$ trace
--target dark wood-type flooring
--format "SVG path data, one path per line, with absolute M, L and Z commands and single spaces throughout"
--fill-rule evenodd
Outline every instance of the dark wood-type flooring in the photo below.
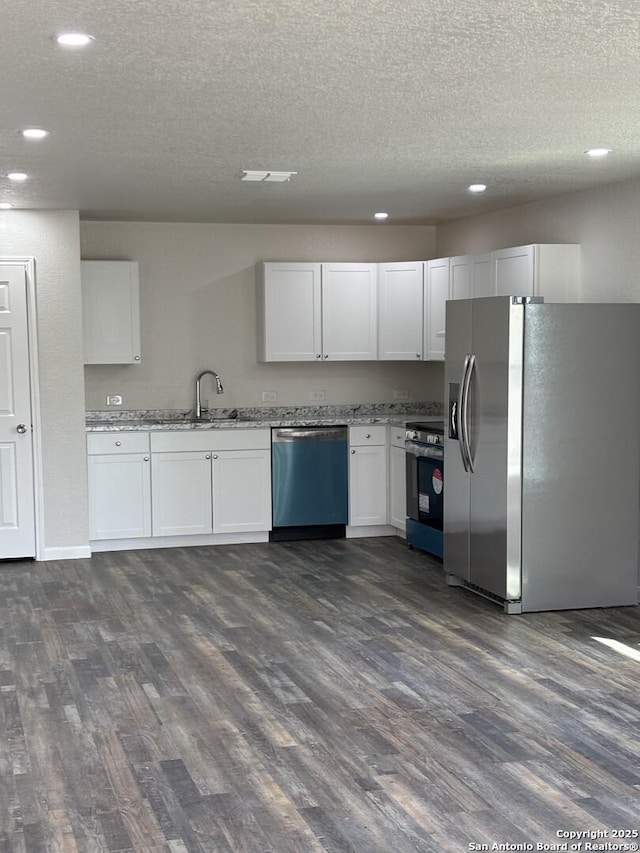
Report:
M 445 587 L 440 563 L 392 538 L 109 553 L 82 560 L 50 563 L 6 562 L 0 565 L 0 851 L 161 851 L 165 853 L 249 851 L 264 853 L 467 851 L 472 844 L 556 842 L 558 831 L 638 829 L 640 770 L 640 613 L 634 608 L 505 616 L 499 607 L 462 589 Z M 607 646 L 593 637 L 617 641 Z

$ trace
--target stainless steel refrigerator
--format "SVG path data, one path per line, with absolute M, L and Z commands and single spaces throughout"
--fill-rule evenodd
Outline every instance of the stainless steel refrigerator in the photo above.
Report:
M 640 304 L 545 304 L 537 299 L 494 297 L 447 302 L 446 324 L 445 403 L 448 417 L 445 433 L 444 484 L 444 567 L 448 584 L 465 586 L 502 604 L 506 613 L 637 604 L 640 459 Z

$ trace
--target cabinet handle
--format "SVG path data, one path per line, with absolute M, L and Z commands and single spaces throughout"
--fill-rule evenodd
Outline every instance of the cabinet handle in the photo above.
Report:
M 318 353 L 316 356 L 317 359 L 320 359 L 322 357 L 321 354 Z
M 366 434 L 366 439 L 370 439 L 371 438 L 371 434 Z
M 351 454 L 355 454 L 356 453 L 355 449 L 351 449 Z
M 139 361 L 141 360 L 141 357 L 139 355 L 135 355 L 137 356 L 134 356 L 134 360 Z
M 114 445 L 118 447 L 121 446 L 121 441 L 116 441 Z
M 218 459 L 218 455 L 216 454 L 214 454 L 212 458 L 215 460 Z
M 204 457 L 208 460 L 210 460 L 211 459 L 211 455 L 209 454 Z
M 145 456 L 144 459 L 145 462 L 148 462 L 149 461 L 149 457 L 147 456 Z
M 421 353 L 416 353 L 416 358 L 421 358 Z
M 328 359 L 328 354 L 324 354 L 324 359 Z

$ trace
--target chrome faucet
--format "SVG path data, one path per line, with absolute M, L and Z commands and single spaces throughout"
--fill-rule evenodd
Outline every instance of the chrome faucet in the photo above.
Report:
M 195 384 L 195 393 L 196 397 L 195 408 L 195 417 L 198 419 L 202 417 L 201 390 L 201 381 L 204 376 L 209 375 L 215 378 L 216 388 L 216 394 L 222 394 L 224 390 L 219 375 L 214 371 L 208 369 L 203 371 L 197 376 Z

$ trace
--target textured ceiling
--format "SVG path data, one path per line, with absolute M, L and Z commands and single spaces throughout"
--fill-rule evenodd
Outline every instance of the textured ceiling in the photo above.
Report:
M 83 218 L 219 222 L 370 222 L 374 211 L 387 210 L 393 223 L 432 223 L 640 175 L 638 96 L 640 89 L 640 10 L 635 0 L 294 0 L 0 0 L 0 199 L 21 207 L 80 209 Z M 298 176 L 287 184 L 240 183 L 242 169 L 295 170 Z M 84 29 L 96 38 L 86 50 L 62 49 L 51 37 L 63 29 Z M 34 125 L 49 129 L 50 137 L 39 143 L 22 139 L 19 129 Z M 609 158 L 594 163 L 583 155 L 586 148 L 603 145 L 614 149 Z M 490 187 L 483 197 L 469 196 L 465 187 L 478 180 Z M 6 180 L 7 171 L 27 171 L 31 179 L 18 186 Z

